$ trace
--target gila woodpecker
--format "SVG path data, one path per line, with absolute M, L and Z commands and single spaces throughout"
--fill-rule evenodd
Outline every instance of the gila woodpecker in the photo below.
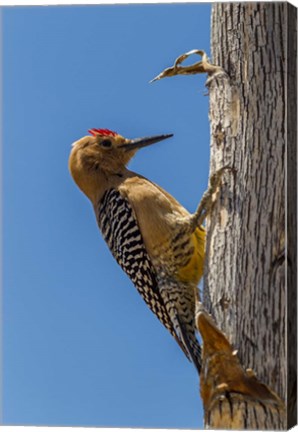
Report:
M 196 212 L 192 215 L 168 193 L 156 184 L 140 175 L 127 169 L 127 164 L 138 149 L 168 138 L 173 135 L 162 135 L 131 140 L 107 129 L 90 129 L 91 136 L 85 136 L 73 144 L 69 160 L 69 169 L 76 184 L 92 202 L 100 230 L 115 259 L 129 277 L 149 307 L 175 339 L 185 354 L 194 364 L 199 374 L 201 365 L 200 354 L 200 347 L 195 335 L 195 302 L 198 297 L 198 283 L 202 275 L 205 249 L 205 230 L 202 225 L 208 200 L 212 195 L 208 190 Z M 213 178 L 213 192 L 220 176 Z

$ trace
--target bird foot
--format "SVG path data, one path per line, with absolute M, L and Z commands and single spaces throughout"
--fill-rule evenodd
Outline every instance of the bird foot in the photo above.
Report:
M 212 65 L 209 61 L 206 53 L 202 50 L 197 50 L 195 49 L 190 51 L 179 56 L 175 61 L 174 66 L 164 69 L 160 74 L 150 81 L 150 83 L 161 79 L 167 77 L 178 75 L 186 75 L 193 74 L 206 73 L 209 75 L 209 79 L 215 75 L 223 73 L 226 74 L 226 72 L 219 66 Z M 202 57 L 201 61 L 188 66 L 180 66 L 187 58 L 193 54 L 198 55 Z
M 192 217 L 193 221 L 193 228 L 201 226 L 211 209 L 213 202 L 213 195 L 217 190 L 220 184 L 222 177 L 225 172 L 230 172 L 234 174 L 236 173 L 236 169 L 230 166 L 224 166 L 211 175 L 209 182 L 209 186 L 207 190 L 204 194 L 196 211 Z

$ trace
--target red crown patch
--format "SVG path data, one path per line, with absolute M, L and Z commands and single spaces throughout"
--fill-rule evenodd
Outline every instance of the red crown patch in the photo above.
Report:
M 93 128 L 88 130 L 88 132 L 94 136 L 98 135 L 105 136 L 116 136 L 117 134 L 117 133 L 107 129 L 100 129 Z

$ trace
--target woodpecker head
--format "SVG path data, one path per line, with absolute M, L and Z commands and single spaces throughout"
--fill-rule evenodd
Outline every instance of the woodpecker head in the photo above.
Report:
M 92 135 L 86 136 L 73 143 L 69 161 L 69 169 L 77 185 L 90 197 L 86 190 L 85 183 L 95 177 L 102 175 L 106 177 L 113 175 L 120 174 L 138 149 L 144 147 L 173 136 L 172 134 L 154 136 L 150 137 L 133 139 L 127 139 L 115 132 L 105 129 L 90 129 L 88 132 Z

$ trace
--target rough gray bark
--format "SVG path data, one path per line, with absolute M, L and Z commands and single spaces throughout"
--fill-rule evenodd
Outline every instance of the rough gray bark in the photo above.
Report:
M 296 327 L 295 316 L 288 317 L 288 329 L 286 318 L 287 306 L 292 305 L 288 310 L 292 315 L 296 313 L 295 295 L 296 291 L 295 279 L 296 257 L 295 251 L 296 231 L 296 190 L 291 180 L 296 178 L 296 93 L 295 89 L 296 65 L 296 8 L 286 3 L 219 3 L 213 5 L 212 18 L 212 63 L 221 66 L 229 76 L 222 75 L 210 81 L 211 165 L 211 174 L 226 164 L 237 169 L 235 176 L 227 175 L 208 225 L 204 293 L 204 305 L 216 320 L 217 324 L 238 351 L 240 362 L 245 367 L 253 369 L 259 379 L 273 390 L 284 400 L 292 403 L 292 412 L 296 406 L 294 400 L 296 390 L 295 367 L 289 374 L 286 365 L 295 362 L 296 351 L 287 356 L 287 348 L 296 344 L 294 340 L 288 341 L 287 336 L 293 337 Z M 293 412 L 288 414 L 288 426 L 295 424 L 296 418 Z M 286 219 L 286 192 L 289 205 Z

